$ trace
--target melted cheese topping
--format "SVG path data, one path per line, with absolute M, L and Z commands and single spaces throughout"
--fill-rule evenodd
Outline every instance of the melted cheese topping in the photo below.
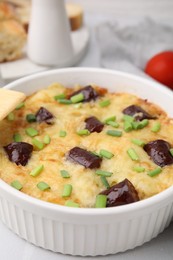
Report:
M 101 148 L 109 151 L 115 155 L 110 159 L 103 158 L 100 169 L 103 170 L 113 172 L 112 176 L 107 178 L 110 185 L 111 186 L 127 178 L 133 183 L 139 195 L 140 199 L 144 199 L 159 193 L 173 184 L 173 165 L 164 167 L 161 173 L 154 177 L 147 176 L 147 172 L 156 168 L 157 166 L 149 157 L 143 148 L 132 143 L 130 139 L 137 138 L 142 140 L 146 143 L 158 139 L 163 139 L 173 145 L 173 121 L 167 117 L 166 113 L 157 106 L 130 94 L 124 93 L 105 93 L 103 97 L 98 98 L 95 102 L 82 103 L 80 108 L 74 104 L 70 105 L 59 104 L 53 97 L 62 93 L 69 93 L 74 90 L 67 89 L 57 83 L 28 97 L 23 108 L 14 111 L 15 119 L 14 121 L 3 120 L 0 124 L 0 162 L 0 178 L 9 184 L 18 179 L 23 186 L 21 191 L 36 198 L 63 205 L 69 199 L 80 204 L 80 207 L 94 207 L 97 194 L 105 189 L 101 181 L 100 177 L 95 174 L 95 170 L 87 169 L 80 165 L 69 161 L 66 157 L 70 149 L 77 146 L 93 152 L 99 152 Z M 38 130 L 39 134 L 35 138 L 41 141 L 47 133 L 51 138 L 51 142 L 41 150 L 34 149 L 31 157 L 26 166 L 17 165 L 9 160 L 3 148 L 3 146 L 13 142 L 13 135 L 18 132 L 22 137 L 22 141 L 27 142 L 32 144 L 32 137 L 26 136 L 25 129 L 28 127 L 32 127 Z M 158 116 L 156 120 L 149 120 L 149 125 L 140 130 L 134 130 L 128 133 L 123 130 L 122 110 L 133 104 L 138 105 L 152 115 Z M 106 130 L 115 129 L 111 126 L 105 125 L 101 133 L 94 132 L 87 136 L 79 136 L 76 132 L 85 127 L 84 121 L 87 117 L 94 116 L 103 121 L 107 118 L 115 115 L 120 126 L 116 129 L 123 131 L 122 137 L 113 137 L 106 134 Z M 50 125 L 44 123 L 28 123 L 26 120 L 26 115 L 31 113 L 35 114 L 41 106 L 49 110 L 55 117 L 54 124 Z M 70 183 L 73 188 L 70 198 L 63 198 L 62 195 L 64 185 Z M 126 152 L 130 148 L 134 148 L 140 158 L 139 162 L 132 161 Z M 44 169 L 38 177 L 33 177 L 28 174 L 40 164 L 44 164 Z M 37 188 L 37 184 L 42 181 L 50 185 L 51 189 L 46 191 L 42 191 Z M 157 134 L 151 131 L 153 124 L 158 121 L 161 123 L 161 129 Z M 99 102 L 108 98 L 111 102 L 109 106 L 105 107 L 100 107 Z M 60 173 L 61 169 L 68 171 L 71 177 L 67 179 L 63 178 Z M 139 173 L 135 172 L 133 168 L 138 165 L 143 166 L 146 171 Z M 60 137 L 59 133 L 61 129 L 67 132 L 66 137 Z M 105 92 L 101 88 L 100 91 Z

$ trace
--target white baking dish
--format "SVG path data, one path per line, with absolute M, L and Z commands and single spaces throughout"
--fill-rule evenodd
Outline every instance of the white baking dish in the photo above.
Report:
M 13 231 L 21 237 L 36 245 L 56 252 L 60 252 L 64 254 L 81 255 L 101 255 L 112 254 L 139 246 L 155 237 L 167 227 L 172 219 L 173 211 L 173 187 L 170 188 L 159 194 L 148 199 L 127 205 L 113 208 L 95 209 L 70 208 L 49 203 L 33 198 L 18 191 L 7 184 L 0 180 L 0 216 L 3 222 Z M 72 86 L 75 84 L 85 85 L 90 83 L 94 83 L 107 88 L 111 91 L 117 91 L 133 93 L 143 98 L 158 104 L 172 116 L 173 93 L 169 90 L 154 82 L 124 73 L 100 69 L 78 68 L 72 69 L 64 69 L 45 72 L 27 77 L 14 82 L 8 85 L 7 88 L 18 90 L 30 94 L 55 82 L 59 82 L 67 86 Z

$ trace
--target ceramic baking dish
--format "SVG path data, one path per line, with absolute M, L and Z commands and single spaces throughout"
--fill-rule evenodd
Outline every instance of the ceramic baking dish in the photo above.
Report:
M 16 190 L 7 184 L 0 180 L 0 216 L 5 225 L 21 237 L 36 245 L 56 252 L 60 252 L 64 254 L 79 255 L 85 256 L 86 255 L 101 255 L 112 254 L 134 248 L 154 238 L 168 226 L 172 218 L 173 212 L 173 186 L 159 194 L 148 199 L 124 206 L 100 209 L 70 208 L 45 202 L 31 197 Z M 172 106 L 173 102 L 173 93 L 169 90 L 158 84 L 153 81 L 148 80 L 120 72 L 100 69 L 80 68 L 74 68 L 72 69 L 63 69 L 45 72 L 38 74 L 32 75 L 9 84 L 6 88 L 17 90 L 30 94 L 55 82 L 59 82 L 69 87 L 75 84 L 79 84 L 84 86 L 90 83 L 94 83 L 107 88 L 111 91 L 120 91 L 132 93 L 160 105 L 172 118 L 173 112 Z

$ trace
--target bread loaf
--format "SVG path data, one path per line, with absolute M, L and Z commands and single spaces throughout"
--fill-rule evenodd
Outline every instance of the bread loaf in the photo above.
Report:
M 83 11 L 81 6 L 77 4 L 71 3 L 67 3 L 66 6 L 67 15 L 69 19 L 72 32 L 73 31 L 74 31 L 78 29 L 82 26 L 83 22 Z
M 26 33 L 22 25 L 17 21 L 13 19 L 9 19 L 9 20 L 0 21 L 0 62 L 9 61 L 14 60 L 20 57 L 22 53 L 22 49 L 26 41 Z

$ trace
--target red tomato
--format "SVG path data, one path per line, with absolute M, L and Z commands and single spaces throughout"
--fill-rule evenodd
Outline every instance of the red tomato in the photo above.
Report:
M 173 89 L 173 51 L 166 51 L 158 54 L 151 58 L 148 62 L 145 69 L 145 72 L 153 78 L 163 84 Z

